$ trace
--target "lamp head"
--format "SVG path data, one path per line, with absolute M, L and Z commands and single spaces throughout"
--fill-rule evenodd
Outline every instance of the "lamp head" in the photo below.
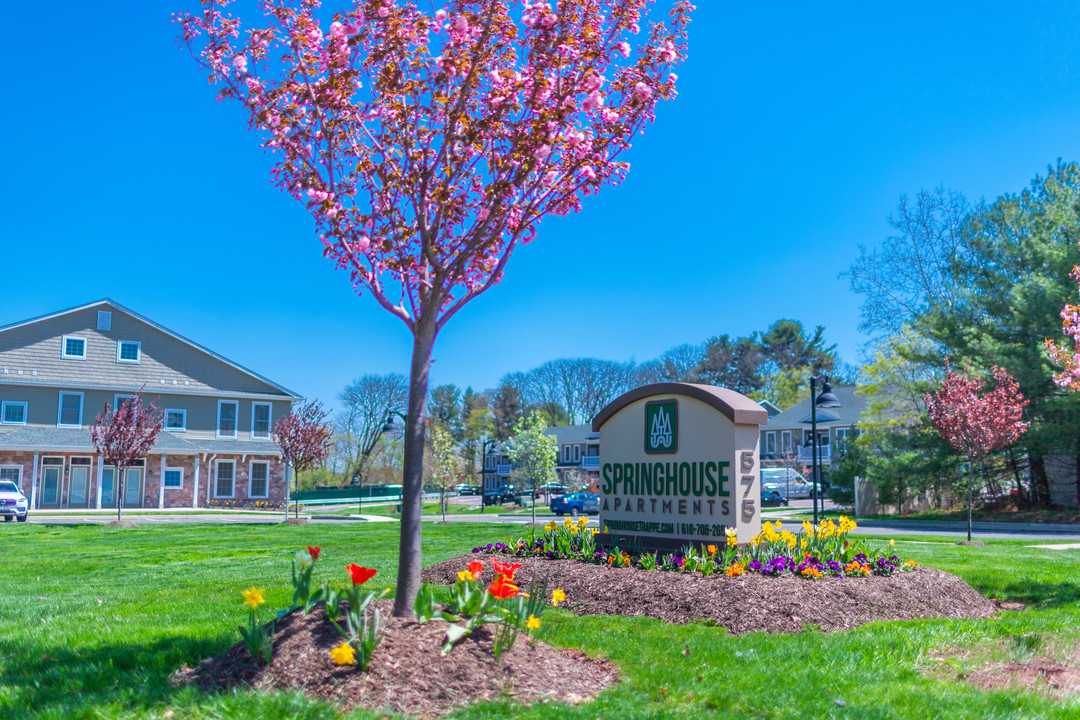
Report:
M 824 408 L 837 407 L 841 406 L 841 404 L 836 396 L 832 392 L 831 384 L 827 381 L 823 384 L 821 394 L 818 395 L 815 401 L 816 407 Z

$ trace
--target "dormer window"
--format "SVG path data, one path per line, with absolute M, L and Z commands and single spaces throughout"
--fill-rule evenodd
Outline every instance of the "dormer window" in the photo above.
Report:
M 133 341 L 124 341 L 122 340 L 117 342 L 117 355 L 116 362 L 121 363 L 139 364 L 141 357 L 141 342 Z
M 68 359 L 85 359 L 86 355 L 86 339 L 82 337 L 72 336 L 62 336 L 62 342 L 61 353 L 63 358 Z

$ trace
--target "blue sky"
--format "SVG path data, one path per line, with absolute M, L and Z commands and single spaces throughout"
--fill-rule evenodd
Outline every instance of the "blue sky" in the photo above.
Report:
M 676 345 L 723 333 L 745 335 L 785 316 L 824 326 L 846 361 L 855 362 L 866 339 L 858 331 L 860 300 L 837 275 L 854 260 L 859 242 L 872 247 L 890 233 L 886 220 L 901 195 L 944 184 L 977 199 L 1019 190 L 1055 160 L 1080 160 L 1080 5 L 1073 2 L 915 3 L 735 3 L 699 0 L 688 62 L 680 69 L 679 99 L 660 106 L 657 121 L 633 147 L 628 181 L 587 200 L 582 214 L 544 221 L 538 239 L 514 255 L 503 282 L 453 318 L 437 342 L 432 382 L 493 387 L 502 374 L 564 356 L 646 361 Z M 8 70 L 0 128 L 6 141 L 0 221 L 0 262 L 5 278 L 0 325 L 107 296 L 299 392 L 329 402 L 348 381 L 365 373 L 408 372 L 410 337 L 403 324 L 351 289 L 347 278 L 324 261 L 304 208 L 272 187 L 266 157 L 236 107 L 219 104 L 192 60 L 175 45 L 171 11 L 198 8 L 196 0 L 15 4 L 5 10 L 0 59 Z

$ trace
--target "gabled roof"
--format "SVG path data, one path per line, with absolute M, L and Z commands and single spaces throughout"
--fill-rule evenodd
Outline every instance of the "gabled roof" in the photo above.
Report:
M 251 377 L 276 389 L 289 399 L 298 401 L 303 400 L 302 396 L 235 362 L 125 307 L 108 298 L 105 298 L 94 302 L 48 314 L 0 327 L 0 333 L 54 319 L 66 315 L 102 306 L 108 306 L 129 316 L 221 362 Z
M 592 430 L 591 425 L 568 425 L 566 426 L 553 426 L 544 430 L 545 434 L 554 436 L 558 444 L 597 442 L 599 441 L 599 433 Z
M 816 412 L 818 425 L 856 426 L 866 406 L 866 399 L 856 394 L 856 386 L 833 386 L 832 391 L 840 403 L 839 407 L 818 408 Z M 770 418 L 767 426 L 763 426 L 762 430 L 789 429 L 809 429 L 811 422 L 811 410 L 809 396 L 793 406 Z

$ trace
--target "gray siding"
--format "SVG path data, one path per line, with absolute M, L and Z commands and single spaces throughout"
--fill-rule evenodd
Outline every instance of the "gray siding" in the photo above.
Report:
M 281 390 L 161 331 L 112 306 L 101 305 L 0 332 L 0 383 L 79 387 L 122 386 L 134 389 L 145 386 L 145 393 L 152 398 L 155 392 L 236 393 L 282 394 Z M 76 335 L 87 340 L 86 359 L 66 359 L 61 356 L 62 338 L 66 335 Z M 117 344 L 120 340 L 141 342 L 141 358 L 138 364 L 117 362 Z M 97 331 L 97 312 L 101 309 L 112 310 L 112 328 L 107 331 Z

